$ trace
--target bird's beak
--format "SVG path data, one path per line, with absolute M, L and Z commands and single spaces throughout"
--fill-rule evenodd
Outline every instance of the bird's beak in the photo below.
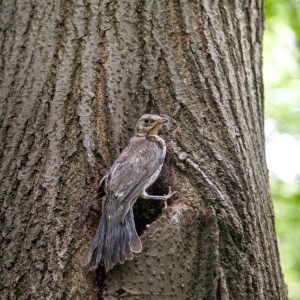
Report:
M 168 122 L 168 119 L 164 118 L 160 118 L 162 119 L 156 122 L 159 124 L 164 124 Z

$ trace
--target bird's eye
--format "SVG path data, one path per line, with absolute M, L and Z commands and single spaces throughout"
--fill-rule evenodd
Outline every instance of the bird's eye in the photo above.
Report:
M 144 121 L 146 124 L 149 123 L 149 119 L 147 118 L 145 119 L 144 120 Z

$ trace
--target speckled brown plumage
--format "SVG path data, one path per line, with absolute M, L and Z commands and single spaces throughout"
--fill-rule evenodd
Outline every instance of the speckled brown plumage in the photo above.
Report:
M 159 174 L 165 158 L 166 148 L 164 140 L 157 135 L 159 129 L 167 120 L 155 115 L 144 115 L 139 120 L 136 127 L 136 136 L 131 139 L 128 145 L 120 155 L 107 173 L 100 182 L 99 189 L 103 188 L 107 196 L 107 199 L 97 232 L 85 257 L 85 264 L 87 264 L 92 268 L 96 268 L 102 259 L 105 266 L 106 272 L 118 263 L 123 263 L 127 260 L 133 258 L 133 252 L 137 253 L 142 251 L 142 245 L 136 231 L 132 207 L 139 196 L 145 199 L 150 199 L 167 200 L 175 194 L 170 192 L 167 196 L 156 196 L 148 195 L 145 190 L 155 181 Z

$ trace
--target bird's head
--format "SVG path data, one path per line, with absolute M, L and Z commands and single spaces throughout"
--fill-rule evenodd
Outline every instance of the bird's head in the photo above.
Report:
M 136 128 L 136 135 L 142 137 L 149 136 L 153 136 L 158 134 L 158 131 L 162 125 L 169 121 L 165 118 L 161 117 L 157 115 L 150 114 L 146 114 L 141 117 L 137 123 Z

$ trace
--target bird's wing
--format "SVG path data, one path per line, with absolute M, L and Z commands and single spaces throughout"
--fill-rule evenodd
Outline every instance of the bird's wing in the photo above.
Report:
M 109 177 L 107 183 L 107 190 L 108 194 L 113 193 L 115 198 L 118 203 L 118 216 L 122 222 L 123 221 L 127 213 L 138 197 L 153 174 L 160 168 L 164 161 L 165 153 L 164 145 L 162 145 L 154 138 L 132 138 L 129 144 L 120 155 L 111 168 Z

